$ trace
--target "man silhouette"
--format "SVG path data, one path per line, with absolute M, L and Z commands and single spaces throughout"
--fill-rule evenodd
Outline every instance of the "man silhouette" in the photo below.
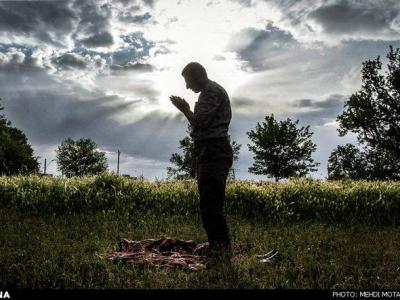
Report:
M 206 71 L 203 66 L 196 62 L 191 62 L 183 69 L 182 74 L 186 83 L 186 88 L 200 94 L 192 112 L 188 103 L 182 98 L 175 96 L 170 97 L 171 102 L 185 115 L 192 127 L 191 135 L 194 141 L 194 154 L 196 162 L 196 174 L 200 199 L 200 209 L 203 226 L 208 236 L 209 246 L 208 258 L 210 264 L 219 262 L 230 263 L 231 251 L 229 232 L 223 209 L 225 194 L 226 181 L 229 170 L 233 162 L 233 154 L 228 135 L 228 130 L 231 118 L 231 109 L 229 97 L 224 88 L 208 78 Z

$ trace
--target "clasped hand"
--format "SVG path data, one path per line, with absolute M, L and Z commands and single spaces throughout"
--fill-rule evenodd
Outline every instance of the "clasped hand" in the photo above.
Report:
M 188 103 L 183 98 L 176 96 L 172 95 L 171 97 L 170 95 L 170 99 L 173 105 L 179 109 L 182 112 L 189 110 L 190 110 L 190 107 Z

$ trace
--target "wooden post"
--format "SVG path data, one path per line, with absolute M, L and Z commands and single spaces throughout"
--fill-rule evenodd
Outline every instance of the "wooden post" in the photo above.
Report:
M 118 155 L 117 166 L 117 175 L 119 175 L 119 168 L 120 156 L 120 152 L 118 149 L 118 153 L 117 151 Z

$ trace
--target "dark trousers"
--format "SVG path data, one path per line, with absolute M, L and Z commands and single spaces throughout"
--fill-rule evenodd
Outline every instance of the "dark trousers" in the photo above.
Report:
M 210 251 L 217 250 L 230 246 L 229 230 L 224 213 L 225 190 L 228 173 L 233 161 L 233 155 L 231 146 L 229 140 L 225 139 L 212 139 L 200 142 L 196 141 L 194 147 L 195 156 L 197 165 L 196 168 L 198 188 L 200 199 L 200 208 L 202 223 L 207 235 L 210 246 Z

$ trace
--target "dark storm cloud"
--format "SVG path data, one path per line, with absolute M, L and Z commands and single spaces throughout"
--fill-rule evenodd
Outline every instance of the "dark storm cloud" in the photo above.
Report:
M 326 99 L 322 101 L 318 101 L 310 99 L 303 99 L 295 100 L 293 104 L 296 107 L 303 108 L 322 109 L 326 109 L 337 108 L 338 106 L 343 104 L 343 100 L 344 96 L 342 95 L 332 95 Z
M 241 110 L 242 109 L 246 109 L 246 107 L 250 107 L 256 104 L 257 103 L 253 100 L 248 98 L 238 97 L 231 97 L 231 102 L 232 108 Z
M 283 82 L 293 77 L 300 74 L 307 77 L 301 80 L 307 80 L 328 72 L 338 78 L 333 80 L 340 81 L 342 76 L 355 67 L 360 68 L 363 61 L 385 55 L 388 51 L 391 44 L 395 47 L 400 47 L 400 40 L 372 40 L 348 39 L 335 46 L 326 47 L 307 47 L 299 42 L 288 32 L 282 30 L 268 23 L 265 30 L 250 28 L 245 29 L 240 32 L 233 35 L 228 44 L 227 49 L 237 53 L 238 58 L 243 62 L 242 69 L 249 72 L 271 70 L 283 71 L 296 65 L 302 68 L 296 72 L 287 74 L 288 78 L 282 78 Z
M 27 33 L 34 32 L 39 28 L 44 25 L 50 29 L 61 30 L 72 30 L 72 25 L 71 20 L 75 18 L 75 14 L 70 8 L 67 1 L 0 1 L 0 29 L 6 31 L 19 31 Z
M 348 40 L 343 42 L 338 46 L 324 49 L 318 53 L 318 52 L 309 53 L 308 61 L 319 64 L 319 69 L 322 73 L 324 71 L 336 72 L 338 80 L 342 80 L 344 75 L 352 68 L 361 69 L 362 63 L 363 62 L 370 59 L 376 59 L 379 55 L 384 63 L 391 44 L 395 48 L 400 46 L 400 40 L 392 40 L 388 41 L 380 40 Z
M 112 45 L 114 42 L 113 36 L 108 32 L 97 32 L 84 39 L 80 39 L 79 42 L 88 47 L 104 47 Z
M 117 3 L 121 3 L 124 6 L 130 6 L 131 8 L 135 8 L 139 9 L 142 5 L 152 8 L 154 8 L 154 4 L 158 1 L 152 0 L 114 0 L 113 2 Z
M 374 34 L 380 34 L 387 39 L 399 37 L 398 27 L 394 24 L 399 22 L 400 2 L 396 0 L 387 0 L 383 1 L 369 0 L 357 1 L 359 0 L 335 0 L 325 1 L 303 0 L 263 0 L 279 10 L 282 14 L 281 22 L 288 22 L 295 27 L 300 26 L 313 32 L 314 30 L 311 25 L 313 20 L 322 26 L 325 33 L 340 36 L 344 34 L 360 38 L 364 36 L 368 38 L 374 38 Z
M 136 32 L 131 34 L 122 36 L 123 41 L 127 44 L 115 51 L 107 53 L 99 52 L 93 49 L 88 49 L 81 45 L 76 46 L 71 52 L 59 54 L 58 56 L 52 58 L 52 62 L 59 67 L 71 68 L 74 67 L 82 69 L 91 64 L 104 63 L 100 60 L 104 60 L 105 64 L 109 66 L 112 71 L 127 71 L 129 70 L 145 72 L 149 72 L 155 70 L 154 66 L 143 62 L 149 57 L 150 49 L 155 47 L 155 43 L 144 38 L 142 32 Z M 0 43 L 0 54 L 2 48 Z
M 101 3 L 91 0 L 86 1 L 0 1 L 0 31 L 11 34 L 15 36 L 34 37 L 44 42 L 61 47 L 65 47 L 65 38 L 70 36 L 87 47 L 103 47 L 113 45 L 114 39 L 110 31 L 110 24 L 112 13 L 111 5 Z
M 307 111 L 300 112 L 292 114 L 294 118 L 299 119 L 300 123 L 307 125 L 323 125 L 329 122 L 335 121 L 338 115 L 343 111 L 343 107 L 346 100 L 347 100 L 348 96 L 334 94 L 325 99 L 326 100 L 319 101 L 311 99 L 300 99 L 293 102 L 294 107 L 303 109 L 307 109 Z
M 168 114 L 157 111 L 145 115 L 141 112 L 144 98 L 150 100 L 159 94 L 149 83 L 137 81 L 132 82 L 131 87 L 139 97 L 134 101 L 129 101 L 114 95 L 108 96 L 98 91 L 89 91 L 68 80 L 61 81 L 54 76 L 47 73 L 47 69 L 35 63 L 30 54 L 30 50 L 26 48 L 0 46 L 0 89 L 6 116 L 17 127 L 26 132 L 30 143 L 37 145 L 47 144 L 52 145 L 58 144 L 67 137 L 77 138 L 84 137 L 92 138 L 101 149 L 112 149 L 116 147 L 128 155 L 156 160 L 167 161 L 172 153 L 177 151 L 178 139 L 185 135 L 186 124 L 181 116 Z M 74 54 L 69 53 L 58 57 L 58 62 L 74 68 L 80 65 L 77 58 Z M 121 115 L 129 112 L 140 119 L 134 122 L 122 122 L 116 119 Z M 144 64 L 137 64 L 134 68 L 150 68 Z M 84 57 L 86 62 L 91 57 Z
M 287 51 L 297 46 L 297 42 L 289 32 L 283 31 L 269 23 L 264 30 L 260 30 L 252 28 L 245 29 L 231 37 L 227 47 L 231 51 L 235 51 L 240 59 L 248 63 L 244 68 L 250 71 L 257 71 L 276 68 L 282 63 L 282 50 Z
M 119 16 L 119 20 L 123 22 L 132 23 L 143 24 L 149 21 L 152 17 L 152 15 L 148 12 L 144 13 L 146 14 L 135 15 L 129 14 L 131 13 L 126 13 Z
M 88 66 L 84 58 L 79 55 L 75 53 L 67 53 L 60 56 L 52 58 L 53 63 L 63 69 L 77 68 L 78 69 L 84 69 Z
M 398 1 L 353 1 L 341 0 L 330 4 L 321 6 L 310 13 L 308 16 L 323 25 L 325 31 L 339 34 L 357 32 L 364 32 L 371 33 L 380 32 L 389 29 L 393 20 L 399 16 L 400 6 Z
M 0 32 L 8 32 L 14 34 L 19 34 L 25 36 L 33 36 L 45 42 L 61 46 L 60 40 L 74 29 L 74 25 L 78 18 L 75 11 L 70 6 L 70 2 L 66 1 L 0 1 Z
M 54 52 L 50 55 L 39 58 L 35 56 L 35 51 L 37 51 L 37 47 L 30 47 L 14 44 L 10 45 L 0 44 L 0 73 L 0 77 L 7 81 L 13 77 L 19 77 L 21 78 L 28 77 L 30 81 L 34 79 L 32 73 L 39 72 L 37 76 L 47 76 L 50 80 L 51 76 L 47 74 L 45 70 L 90 70 L 103 68 L 107 60 L 97 53 L 93 52 L 80 53 L 78 52 L 60 52 L 56 53 Z
M 110 66 L 110 69 L 114 71 L 133 71 L 146 72 L 150 72 L 154 70 L 154 66 L 150 64 L 144 63 L 132 63 L 130 62 L 124 65 L 120 65 L 114 64 Z
M 145 5 L 152 7 L 154 7 L 154 5 L 156 1 L 157 0 L 142 0 Z
M 112 13 L 111 5 L 105 4 L 100 5 L 94 1 L 76 1 L 74 4 L 74 8 L 80 13 L 80 20 L 78 24 L 77 30 L 74 36 L 77 41 L 88 47 L 104 47 L 112 45 L 114 41 L 112 34 L 110 32 L 110 20 Z
M 110 18 L 112 14 L 111 7 L 110 5 L 106 4 L 99 5 L 99 3 L 95 1 L 91 0 L 85 1 L 78 1 L 74 2 L 74 7 L 80 14 L 79 28 L 81 32 L 82 31 L 95 32 L 101 30 L 108 27 L 109 25 Z
M 314 23 L 321 25 L 324 33 L 339 36 L 352 36 L 356 38 L 375 38 L 374 34 L 379 34 L 381 38 L 390 39 L 397 39 L 400 35 L 398 27 L 400 12 L 400 2 L 396 0 L 365 0 L 361 1 L 357 0 L 263 0 L 282 14 L 280 21 L 286 24 L 290 24 L 294 30 L 301 29 L 311 32 L 315 32 Z M 250 7 L 254 5 L 256 1 L 246 0 L 230 0 L 246 7 Z
M 132 22 L 140 24 L 147 22 L 152 18 L 152 13 L 141 10 L 146 9 L 151 9 L 154 5 L 154 1 L 128 1 L 122 2 L 130 5 L 126 11 L 113 2 L 108 3 L 92 0 L 72 0 L 70 1 L 0 1 L 0 34 L 9 39 L 14 40 L 19 42 L 18 38 L 25 37 L 32 37 L 47 44 L 61 48 L 70 47 L 69 41 L 75 41 L 75 47 L 87 48 L 108 47 L 112 45 L 116 42 L 116 37 L 113 36 L 112 23 L 112 18 L 113 14 L 120 17 L 123 22 Z M 146 45 L 143 45 L 145 49 L 146 52 Z

